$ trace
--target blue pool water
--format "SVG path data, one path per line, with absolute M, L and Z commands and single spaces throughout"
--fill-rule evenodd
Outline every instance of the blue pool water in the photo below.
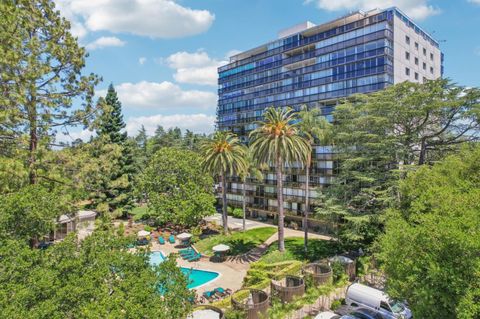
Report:
M 219 273 L 210 271 L 201 270 L 190 268 L 180 267 L 180 269 L 189 279 L 189 284 L 186 286 L 190 289 L 197 287 L 211 281 L 219 276 Z M 158 265 L 165 260 L 165 256 L 160 252 L 152 252 L 150 255 L 150 265 Z

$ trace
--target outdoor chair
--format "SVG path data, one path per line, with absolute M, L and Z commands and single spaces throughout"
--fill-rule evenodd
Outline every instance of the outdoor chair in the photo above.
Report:
M 198 253 L 195 254 L 192 256 L 187 257 L 186 259 L 190 262 L 196 261 L 200 259 L 201 258 L 201 254 L 200 253 L 196 254 Z
M 164 245 L 165 243 L 165 242 L 164 238 L 159 236 L 158 239 L 159 244 Z
M 202 295 L 204 298 L 211 302 L 212 301 L 216 299 L 218 299 L 218 296 L 217 298 L 215 290 L 211 290 L 213 291 L 205 291 Z
M 174 235 L 170 235 L 169 237 L 169 241 L 171 244 L 175 244 L 175 240 Z
M 215 292 L 222 297 L 228 296 L 228 294 L 226 290 L 221 287 L 218 287 L 214 289 Z

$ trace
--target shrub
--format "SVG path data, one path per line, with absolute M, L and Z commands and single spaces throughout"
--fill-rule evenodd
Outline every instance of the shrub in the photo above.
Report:
M 235 208 L 232 213 L 232 216 L 236 218 L 243 218 L 243 209 L 239 208 Z
M 338 309 L 340 306 L 341 308 L 342 303 L 341 300 L 334 300 L 331 304 L 330 308 L 331 308 L 332 311 L 334 311 Z
M 117 228 L 117 232 L 118 236 L 123 236 L 125 233 L 125 226 L 123 222 L 122 221 L 119 225 L 118 230 Z
M 227 215 L 231 216 L 233 214 L 233 210 L 234 208 L 230 206 L 227 206 Z
M 151 232 L 153 228 L 151 226 L 147 225 L 145 225 L 144 228 L 145 231 Z

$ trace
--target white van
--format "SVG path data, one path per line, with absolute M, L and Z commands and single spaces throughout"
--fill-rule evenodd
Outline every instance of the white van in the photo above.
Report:
M 391 300 L 385 292 L 362 284 L 355 283 L 350 285 L 346 293 L 345 301 L 348 306 L 356 307 L 359 306 L 374 310 L 381 314 L 385 318 L 391 319 L 402 318 L 411 319 L 412 317 L 411 311 L 403 303 Z

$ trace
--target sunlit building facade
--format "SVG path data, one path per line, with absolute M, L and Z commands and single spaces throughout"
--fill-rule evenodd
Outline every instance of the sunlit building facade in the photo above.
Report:
M 233 131 L 247 144 L 249 132 L 255 128 L 255 121 L 261 120 L 263 112 L 269 106 L 281 107 L 290 106 L 298 111 L 304 104 L 310 108 L 319 108 L 328 121 L 332 121 L 332 112 L 340 99 L 356 93 L 368 93 L 381 90 L 390 85 L 405 81 L 419 82 L 440 77 L 443 72 L 443 58 L 437 42 L 396 7 L 383 10 L 376 9 L 368 12 L 356 12 L 327 23 L 316 25 L 306 22 L 280 32 L 278 39 L 230 57 L 230 63 L 218 69 L 219 77 L 217 116 L 217 129 Z M 276 178 L 273 171 L 266 175 L 263 181 L 249 180 L 247 187 L 247 206 L 251 217 L 274 217 L 276 213 Z M 300 226 L 304 208 L 305 172 L 299 167 L 285 167 L 284 193 L 286 220 L 295 221 Z M 313 152 L 314 163 L 310 175 L 310 194 L 313 206 L 318 195 L 316 190 L 331 183 L 335 169 L 331 148 L 327 146 L 315 146 Z M 238 178 L 233 177 L 227 183 L 228 201 L 231 206 L 242 206 L 242 186 Z

